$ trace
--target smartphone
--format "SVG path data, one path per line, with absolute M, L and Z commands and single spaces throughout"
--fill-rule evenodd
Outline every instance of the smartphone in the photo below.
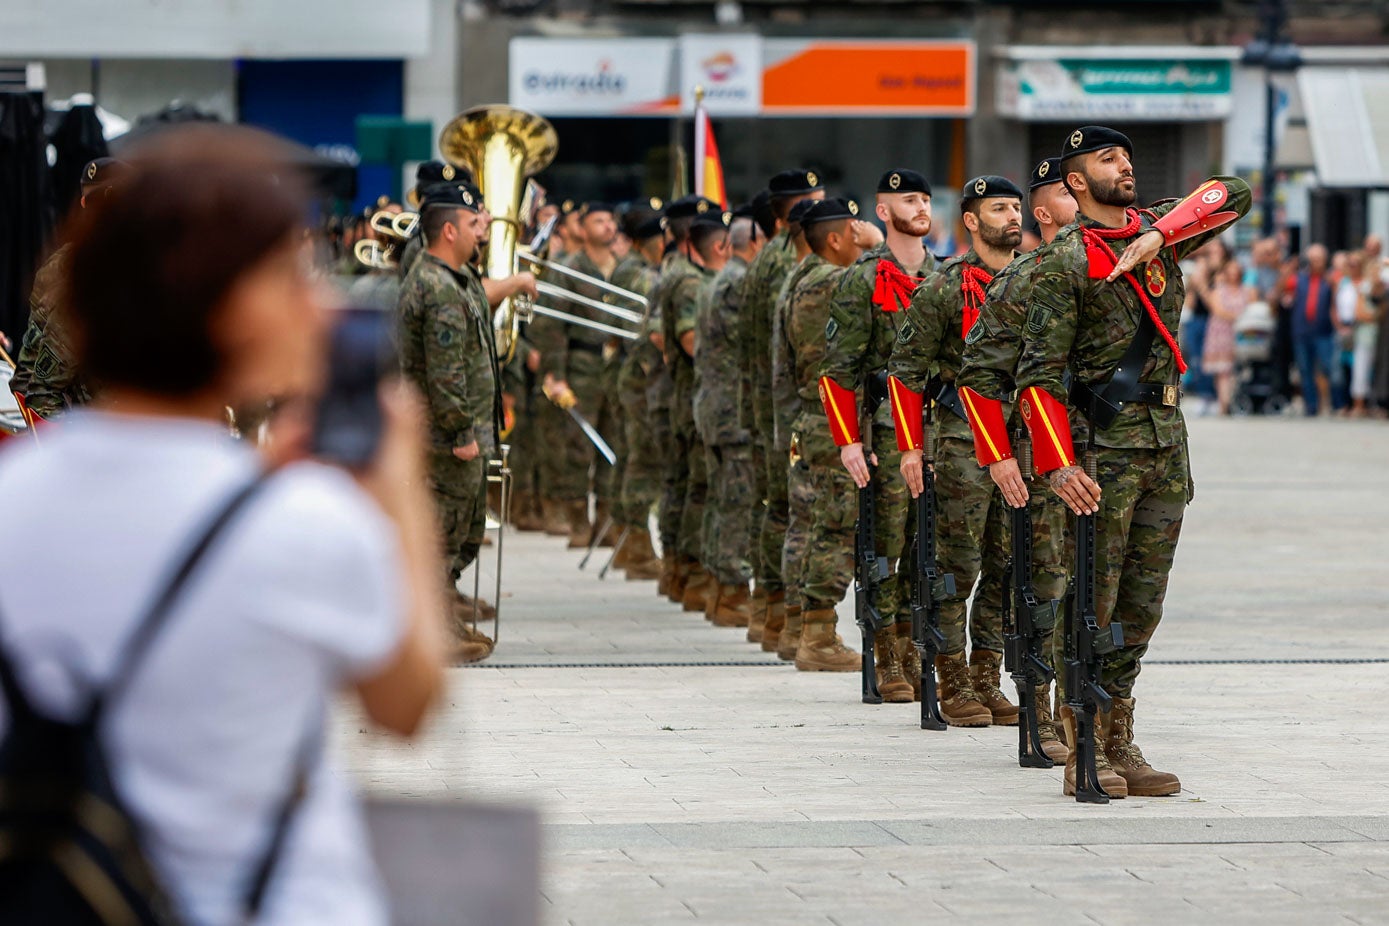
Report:
M 331 335 L 327 388 L 319 404 L 314 425 L 312 447 L 316 458 L 352 469 L 363 469 L 373 460 L 380 442 L 383 423 L 379 392 L 381 381 L 399 370 L 391 335 L 393 315 L 380 309 L 353 307 L 335 310 L 336 319 Z

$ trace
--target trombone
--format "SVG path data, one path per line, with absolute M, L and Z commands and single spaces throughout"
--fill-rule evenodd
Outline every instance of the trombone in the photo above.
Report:
M 371 269 L 377 270 L 394 269 L 398 262 L 397 253 L 414 233 L 418 226 L 419 214 L 414 212 L 393 213 L 387 210 L 379 210 L 372 215 L 368 224 L 375 234 L 376 238 L 365 238 L 355 243 L 353 250 L 354 255 L 359 262 Z

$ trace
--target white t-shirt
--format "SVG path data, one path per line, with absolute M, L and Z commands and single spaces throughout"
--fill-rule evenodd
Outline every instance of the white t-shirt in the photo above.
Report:
M 152 836 L 146 849 L 185 917 L 208 926 L 236 923 L 250 868 L 261 858 L 310 729 L 322 730 L 327 702 L 347 681 L 370 673 L 394 651 L 404 630 L 404 592 L 399 582 L 401 553 L 391 524 L 344 472 L 306 462 L 276 473 L 227 528 L 188 584 L 122 698 L 107 710 L 105 738 L 116 787 Z M 17 664 L 23 688 L 39 711 L 72 717 L 92 686 L 104 687 L 120 650 L 179 560 L 216 512 L 256 472 L 257 456 L 211 423 L 78 412 L 45 431 L 39 446 L 14 439 L 0 453 L 0 502 L 10 511 L 0 532 L 0 641 Z M 271 881 L 260 923 L 378 924 L 388 921 L 358 805 L 323 746 Z

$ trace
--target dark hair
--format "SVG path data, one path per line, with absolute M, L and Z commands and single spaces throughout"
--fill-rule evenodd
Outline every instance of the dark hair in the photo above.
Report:
M 667 220 L 667 230 L 677 243 L 682 243 L 689 239 L 694 220 L 693 216 L 676 218 Z
M 420 217 L 420 231 L 423 236 L 426 247 L 432 246 L 436 241 L 444 226 L 449 223 L 458 224 L 458 213 L 462 207 L 435 204 L 426 207 Z
M 1076 192 L 1067 178 L 1071 172 L 1079 172 L 1085 175 L 1084 164 L 1085 154 L 1077 154 L 1062 158 L 1060 165 L 1060 170 L 1063 183 L 1072 194 Z
M 846 218 L 839 220 L 832 220 L 817 222 L 804 227 L 804 231 L 807 244 L 813 252 L 820 254 L 827 244 L 828 236 L 832 233 L 845 234 L 850 220 Z
M 303 226 L 306 203 L 286 149 L 266 133 L 234 127 L 200 125 L 167 130 L 130 155 L 131 173 L 93 208 L 79 210 L 71 223 L 66 309 L 74 325 L 79 364 L 84 375 L 100 384 L 124 386 L 153 393 L 180 395 L 198 391 L 214 381 L 224 361 L 212 339 L 211 323 L 236 281 L 277 249 L 291 245 L 291 235 Z
M 691 242 L 702 258 L 707 259 L 712 255 L 714 246 L 718 240 L 727 239 L 729 232 L 728 228 L 704 224 L 693 226 L 690 234 Z

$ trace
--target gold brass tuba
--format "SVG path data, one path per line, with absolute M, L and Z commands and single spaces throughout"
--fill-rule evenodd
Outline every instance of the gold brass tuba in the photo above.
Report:
M 499 280 L 517 273 L 517 242 L 528 221 L 532 203 L 526 202 L 527 178 L 546 168 L 555 157 L 558 145 L 557 136 L 549 121 L 533 113 L 503 105 L 488 105 L 471 108 L 447 123 L 438 142 L 445 160 L 472 170 L 492 220 L 485 266 L 489 277 Z M 514 356 L 521 322 L 529 317 L 530 304 L 523 298 L 508 298 L 497 309 L 493 317 L 499 357 L 506 363 Z

